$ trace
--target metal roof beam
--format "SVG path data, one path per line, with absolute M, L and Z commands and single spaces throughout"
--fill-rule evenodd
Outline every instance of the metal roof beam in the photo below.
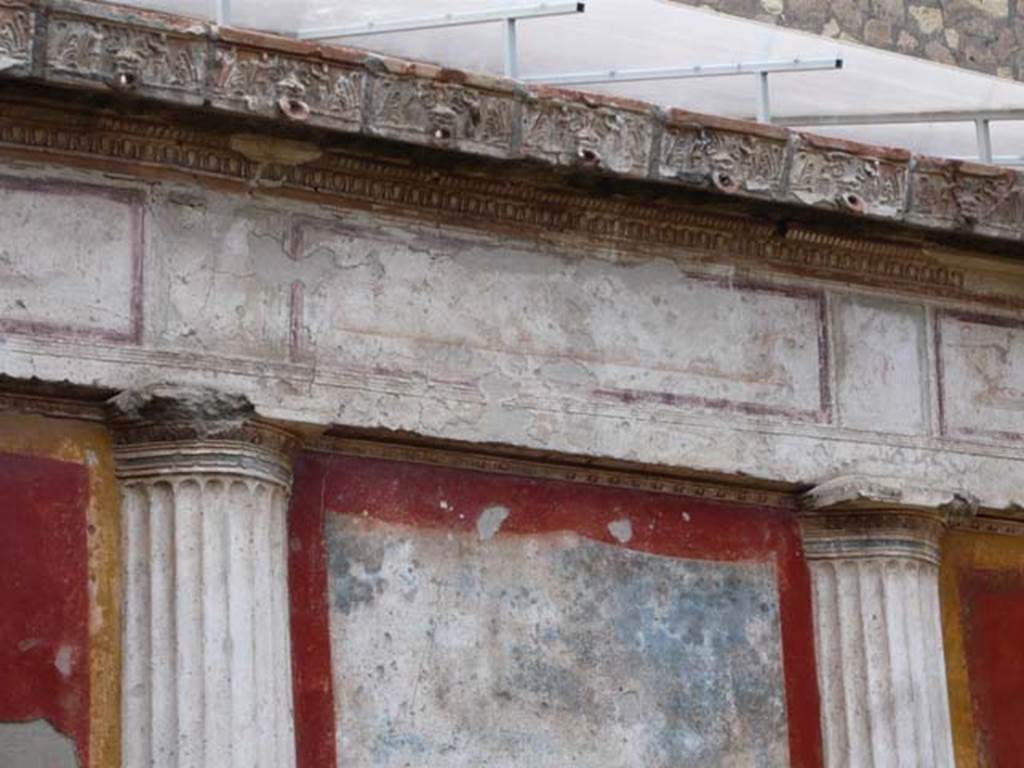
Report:
M 542 2 L 537 4 L 500 6 L 478 11 L 457 12 L 428 16 L 399 18 L 388 21 L 373 21 L 319 28 L 302 29 L 295 34 L 299 40 L 309 40 L 413 31 L 480 24 L 483 23 L 575 14 L 585 12 L 585 2 Z
M 812 127 L 835 126 L 909 124 L 945 123 L 987 121 L 987 122 L 1024 120 L 1024 109 L 1004 109 L 974 111 L 958 110 L 927 112 L 893 113 L 873 113 L 838 115 L 807 115 L 775 117 L 771 120 L 773 124 L 786 127 Z
M 665 80 L 774 73 L 842 69 L 843 59 L 836 57 L 820 58 L 768 60 L 717 64 L 701 64 L 679 67 L 606 70 L 558 74 L 558 73 L 523 76 L 519 79 L 528 83 L 540 83 L 554 85 L 572 85 Z

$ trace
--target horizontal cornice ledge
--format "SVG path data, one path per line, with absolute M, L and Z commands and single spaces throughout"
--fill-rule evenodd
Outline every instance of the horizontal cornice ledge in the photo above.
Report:
M 710 194 L 834 212 L 851 219 L 870 218 L 950 234 L 978 236 L 1017 243 L 1024 242 L 1024 174 L 1010 169 L 912 155 L 905 150 L 865 145 L 746 122 L 654 107 L 642 102 L 539 86 L 531 87 L 503 78 L 463 72 L 323 44 L 217 26 L 200 20 L 82 0 L 1 0 L 0 27 L 12 30 L 0 53 L 0 78 L 26 79 L 73 89 L 127 93 L 166 104 L 213 110 L 290 125 L 312 126 L 341 134 L 372 137 L 501 160 L 538 162 L 549 166 L 703 190 Z
M 822 482 L 803 494 L 800 499 L 800 508 L 806 514 L 837 512 L 857 510 L 896 510 L 940 513 L 944 516 L 957 519 L 974 517 L 978 508 L 978 502 L 970 494 L 952 489 L 919 484 L 895 477 L 864 475 L 849 475 L 833 478 Z

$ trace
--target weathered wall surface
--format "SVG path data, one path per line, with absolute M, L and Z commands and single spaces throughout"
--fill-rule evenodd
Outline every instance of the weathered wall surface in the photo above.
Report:
M 0 669 L 4 669 L 0 695 L 0 765 L 32 766 L 47 758 L 55 765 L 107 766 L 119 764 L 119 646 L 117 486 L 114 479 L 109 439 L 103 426 L 78 421 L 0 414 L 0 506 L 4 527 L 0 548 L 5 583 L 0 592 Z
M 947 253 L 902 256 L 867 245 L 801 234 L 810 247 L 831 249 L 833 264 L 773 270 L 695 222 L 691 246 L 659 246 L 489 230 L 420 218 L 286 201 L 261 191 L 235 195 L 179 183 L 117 182 L 101 174 L 9 164 L 0 185 L 0 225 L 7 234 L 0 259 L 0 356 L 5 374 L 123 388 L 161 380 L 207 384 L 247 394 L 266 416 L 313 423 L 405 429 L 431 436 L 507 444 L 810 484 L 837 473 L 902 476 L 941 487 L 953 483 L 995 508 L 1023 502 L 1019 481 L 1024 327 L 1012 302 L 1017 270 Z M 983 304 L 970 296 L 988 290 L 1007 292 Z
M 1020 55 L 1024 41 L 1024 7 L 1019 7 L 1017 0 L 859 0 L 841 0 L 837 2 L 821 2 L 814 0 L 674 0 L 719 12 L 841 39 L 864 43 L 871 46 L 1009 78 L 1024 79 L 1024 58 Z
M 811 641 L 809 583 L 791 514 L 671 495 L 312 452 L 300 459 L 291 516 L 294 659 L 299 723 L 334 718 L 324 730 L 300 732 L 300 765 L 349 765 L 513 766 L 517 765 L 597 767 L 697 763 L 712 766 L 812 766 L 821 764 Z M 333 680 L 333 693 L 316 686 L 317 671 Z M 336 745 L 323 744 L 324 734 L 336 733 Z
M 966 768 L 985 768 L 1017 764 L 1024 753 L 1024 739 L 1020 726 L 1024 713 L 1024 665 L 1020 653 L 1020 639 L 1024 634 L 1024 547 L 1019 526 L 1007 526 L 1004 533 L 958 531 L 947 536 L 941 574 L 944 631 L 957 764 Z

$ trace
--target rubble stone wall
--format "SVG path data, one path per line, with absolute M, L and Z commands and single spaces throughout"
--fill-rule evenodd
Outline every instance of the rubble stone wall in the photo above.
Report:
M 762 22 L 810 32 L 842 40 L 857 42 L 879 48 L 1007 78 L 1024 79 L 1024 8 L 1019 9 L 1017 0 L 841 0 L 833 3 L 816 0 L 675 0 L 691 5 Z

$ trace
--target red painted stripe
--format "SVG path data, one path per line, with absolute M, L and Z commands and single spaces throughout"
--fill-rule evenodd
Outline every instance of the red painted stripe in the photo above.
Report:
M 323 489 L 326 481 L 324 465 L 312 454 L 301 456 L 295 467 L 294 487 L 288 522 L 289 548 L 289 582 L 291 609 L 290 623 L 292 648 L 293 688 L 298 768 L 336 768 L 335 725 L 332 682 L 326 572 L 323 531 Z
M 1018 570 L 993 571 L 964 569 L 958 576 L 962 595 L 969 685 L 977 730 L 977 740 L 982 764 L 994 766 L 1020 766 L 1024 761 L 1024 666 L 1021 644 L 1024 635 L 1024 575 Z

